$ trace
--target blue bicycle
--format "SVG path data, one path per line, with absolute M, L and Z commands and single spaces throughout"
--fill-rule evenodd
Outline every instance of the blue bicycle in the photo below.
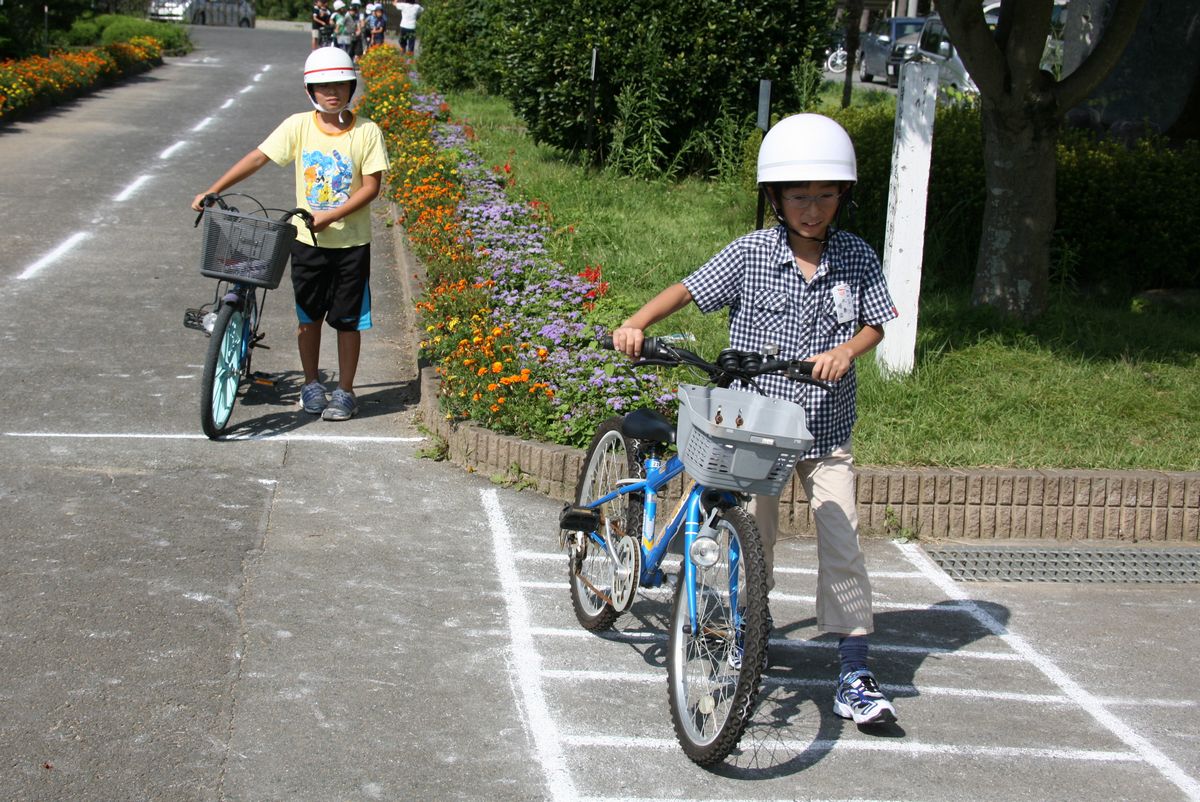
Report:
M 568 555 L 571 600 L 578 621 L 589 631 L 607 630 L 632 604 L 639 587 L 659 587 L 666 581 L 661 562 L 681 532 L 683 557 L 675 587 L 668 643 L 668 692 L 675 732 L 688 758 L 706 767 L 724 760 L 736 746 L 752 715 L 767 657 L 768 621 L 766 568 L 755 520 L 743 507 L 750 494 L 778 495 L 812 440 L 801 405 L 763 395 L 753 378 L 772 372 L 829 389 L 828 385 L 811 378 L 812 364 L 726 349 L 713 364 L 663 338 L 646 338 L 640 360 L 632 366 L 692 367 L 707 375 L 708 386 L 680 384 L 677 424 L 655 410 L 639 409 L 601 423 L 586 453 L 574 504 L 565 506 L 560 519 L 560 540 Z M 691 477 L 669 519 L 658 528 L 658 498 L 668 484 L 685 472 Z M 730 389 L 735 380 L 748 390 Z M 673 443 L 678 453 L 666 456 Z
M 252 348 L 265 347 L 260 342 L 265 335 L 259 332 L 260 315 L 267 291 L 279 287 L 296 232 L 290 218 L 297 215 L 311 228 L 313 216 L 305 209 L 268 209 L 249 195 L 233 194 L 204 196 L 204 209 L 196 219 L 197 226 L 203 221 L 201 275 L 219 280 L 211 303 L 185 311 L 184 326 L 205 332 L 210 338 L 202 374 L 200 408 L 202 430 L 211 439 L 217 439 L 227 426 L 242 380 L 252 378 L 251 367 Z M 258 207 L 253 213 L 245 214 L 225 201 L 234 196 L 245 197 Z M 268 212 L 281 212 L 279 219 L 272 218 Z

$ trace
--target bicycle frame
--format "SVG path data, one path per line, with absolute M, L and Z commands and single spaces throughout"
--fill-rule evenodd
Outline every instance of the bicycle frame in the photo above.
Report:
M 624 480 L 618 489 L 586 505 L 590 509 L 598 509 L 620 496 L 638 492 L 643 493 L 643 512 L 642 535 L 640 539 L 641 567 L 639 587 L 659 587 L 665 580 L 659 564 L 682 529 L 684 537 L 683 548 L 684 583 L 686 589 L 690 623 L 694 631 L 697 623 L 695 565 L 690 558 L 691 548 L 705 524 L 701 501 L 706 491 L 720 493 L 723 501 L 736 503 L 736 493 L 707 488 L 693 481 L 689 490 L 681 498 L 676 509 L 661 530 L 656 530 L 659 492 L 667 483 L 684 472 L 683 463 L 676 454 L 665 461 L 652 455 L 644 460 L 646 478 Z M 730 556 L 731 578 L 730 603 L 735 615 L 738 608 L 736 578 L 740 557 L 735 540 Z M 607 531 L 588 533 L 609 555 L 613 555 L 613 547 Z

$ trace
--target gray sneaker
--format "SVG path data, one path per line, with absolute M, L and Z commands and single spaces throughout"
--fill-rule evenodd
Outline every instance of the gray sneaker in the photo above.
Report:
M 300 394 L 302 407 L 305 412 L 312 414 L 321 414 L 327 407 L 329 400 L 324 387 L 319 381 L 313 381 L 303 386 Z
M 345 391 L 339 387 L 334 390 L 330 401 L 323 411 L 322 416 L 324 420 L 333 421 L 349 420 L 358 411 L 356 399 L 353 392 Z

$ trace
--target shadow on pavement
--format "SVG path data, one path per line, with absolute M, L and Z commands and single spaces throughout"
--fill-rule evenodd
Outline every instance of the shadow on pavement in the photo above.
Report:
M 295 431 L 314 423 L 324 423 L 318 415 L 304 413 L 299 406 L 300 389 L 303 383 L 303 374 L 297 370 L 269 375 L 274 384 L 250 384 L 238 399 L 234 414 L 238 417 L 238 410 L 264 412 L 254 417 L 231 424 L 226 430 L 223 439 L 239 439 L 275 436 Z M 419 379 L 406 381 L 357 385 L 355 391 L 360 408 L 354 419 L 360 420 L 406 412 L 414 408 L 419 398 Z M 336 383 L 325 378 L 326 389 L 332 390 Z M 336 433 L 331 430 L 322 433 Z
M 832 713 L 832 701 L 837 664 L 835 635 L 821 635 L 812 642 L 829 644 L 834 648 L 794 649 L 773 649 L 758 707 L 735 753 L 713 772 L 719 775 L 739 779 L 766 779 L 786 776 L 807 770 L 829 754 L 846 728 L 856 726 Z M 993 634 L 954 602 L 946 601 L 927 608 L 876 613 L 872 646 L 899 645 L 937 650 L 933 654 L 952 653 Z M 904 718 L 903 699 L 921 695 L 915 680 L 916 673 L 931 653 L 878 650 L 872 651 L 872 668 L 895 702 L 901 723 Z M 899 723 L 882 726 L 857 728 L 862 734 L 880 738 L 904 739 L 908 734 Z M 1005 606 L 986 602 L 973 603 L 1005 627 L 1011 614 Z M 815 619 L 808 619 L 778 628 L 773 636 L 780 639 L 789 631 L 815 627 Z

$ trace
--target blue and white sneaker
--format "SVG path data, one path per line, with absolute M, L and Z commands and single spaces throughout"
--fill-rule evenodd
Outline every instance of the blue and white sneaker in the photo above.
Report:
M 892 704 L 882 692 L 872 672 L 867 669 L 859 669 L 840 676 L 834 700 L 834 713 L 841 718 L 852 719 L 856 724 L 867 725 L 891 723 L 897 720 L 896 712 Z
M 344 390 L 339 387 L 334 390 L 330 402 L 321 415 L 325 421 L 338 421 L 349 420 L 359 409 L 353 392 Z
M 301 390 L 301 405 L 304 411 L 310 414 L 322 414 L 329 402 L 324 386 L 318 381 L 313 381 L 303 386 Z

